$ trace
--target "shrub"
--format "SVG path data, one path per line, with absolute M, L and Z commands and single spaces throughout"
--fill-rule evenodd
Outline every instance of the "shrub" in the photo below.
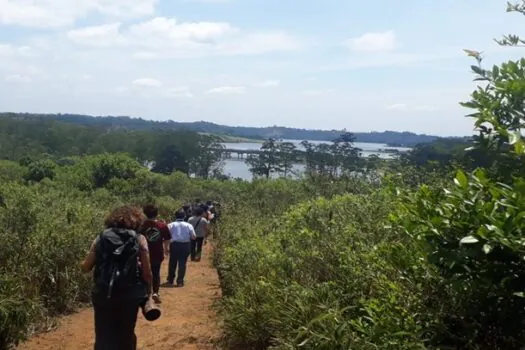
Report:
M 255 223 L 230 219 L 225 223 L 218 266 L 223 279 L 224 295 L 223 310 L 226 340 L 231 344 L 246 348 L 263 349 L 269 346 L 288 349 L 300 347 L 308 349 L 387 348 L 395 349 L 423 348 L 426 330 L 435 325 L 432 314 L 426 315 L 423 295 L 433 291 L 424 284 L 431 281 L 425 263 L 421 264 L 422 251 L 418 250 L 407 250 L 406 246 L 418 248 L 385 227 L 389 212 L 395 209 L 395 200 L 386 192 L 377 192 L 372 195 L 347 195 L 296 204 L 282 216 L 266 217 Z

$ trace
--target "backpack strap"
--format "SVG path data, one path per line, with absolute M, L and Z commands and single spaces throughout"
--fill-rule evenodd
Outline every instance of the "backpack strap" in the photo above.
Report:
M 194 229 L 196 229 L 200 223 L 202 219 L 202 217 L 200 217 L 196 224 L 195 223 Z

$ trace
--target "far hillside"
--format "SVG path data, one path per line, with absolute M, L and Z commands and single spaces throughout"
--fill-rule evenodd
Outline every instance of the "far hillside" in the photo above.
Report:
M 200 133 L 220 135 L 225 142 L 244 142 L 248 139 L 255 140 L 261 140 L 270 138 L 298 140 L 330 141 L 336 138 L 341 134 L 342 130 L 311 130 L 276 126 L 266 127 L 227 126 L 203 121 L 193 122 L 157 121 L 148 120 L 123 116 L 116 116 L 96 117 L 85 115 L 57 114 L 0 113 L 0 117 L 41 118 L 46 118 L 64 122 L 90 126 L 98 126 L 106 128 L 137 130 L 149 130 L 153 129 L 176 130 L 185 129 Z M 413 146 L 417 144 L 433 142 L 440 137 L 436 136 L 406 132 L 387 131 L 379 132 L 353 132 L 350 128 L 349 131 L 354 134 L 356 142 L 381 143 L 391 146 Z

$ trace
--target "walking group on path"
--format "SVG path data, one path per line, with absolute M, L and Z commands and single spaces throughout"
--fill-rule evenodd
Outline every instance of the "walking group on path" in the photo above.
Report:
M 175 213 L 175 221 L 168 223 L 158 220 L 158 208 L 151 203 L 142 208 L 126 206 L 115 209 L 108 217 L 105 222 L 106 229 L 94 240 L 88 254 L 80 266 L 84 272 L 93 271 L 94 281 L 92 296 L 95 324 L 95 350 L 135 350 L 136 346 L 135 326 L 139 309 L 145 310 L 154 308 L 153 304 L 160 304 L 161 268 L 165 256 L 169 256 L 167 278 L 164 287 L 184 287 L 188 258 L 198 263 L 201 259 L 203 245 L 206 244 L 211 228 L 218 218 L 217 206 L 209 202 L 202 204 L 198 201 L 193 205 L 186 205 Z

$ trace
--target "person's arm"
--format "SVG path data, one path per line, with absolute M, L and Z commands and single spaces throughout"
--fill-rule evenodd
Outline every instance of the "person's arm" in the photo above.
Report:
M 160 230 L 161 232 L 161 236 L 163 240 L 163 246 L 165 255 L 168 255 L 169 253 L 169 249 L 171 241 L 171 234 L 167 225 L 163 223 L 163 224 Z
M 196 240 L 197 236 L 196 235 L 195 230 L 193 226 L 193 225 L 190 224 L 189 226 L 191 238 L 192 240 Z
M 203 219 L 204 224 L 204 228 L 205 238 L 207 238 L 209 234 L 209 229 L 210 221 L 206 219 Z
M 81 271 L 85 273 L 87 273 L 91 271 L 95 265 L 96 259 L 96 253 L 95 249 L 97 241 L 97 239 L 96 238 L 94 242 L 93 242 L 87 255 L 84 259 L 81 264 Z
M 169 255 L 170 251 L 170 245 L 171 241 L 167 240 L 166 239 L 163 243 L 164 247 L 164 251 L 165 255 Z
M 148 296 L 152 296 L 152 275 L 150 259 L 149 253 L 148 246 L 145 236 L 140 235 L 138 239 L 139 241 L 139 245 L 140 249 L 139 254 L 139 258 L 141 262 L 141 271 L 143 280 L 147 283 Z

